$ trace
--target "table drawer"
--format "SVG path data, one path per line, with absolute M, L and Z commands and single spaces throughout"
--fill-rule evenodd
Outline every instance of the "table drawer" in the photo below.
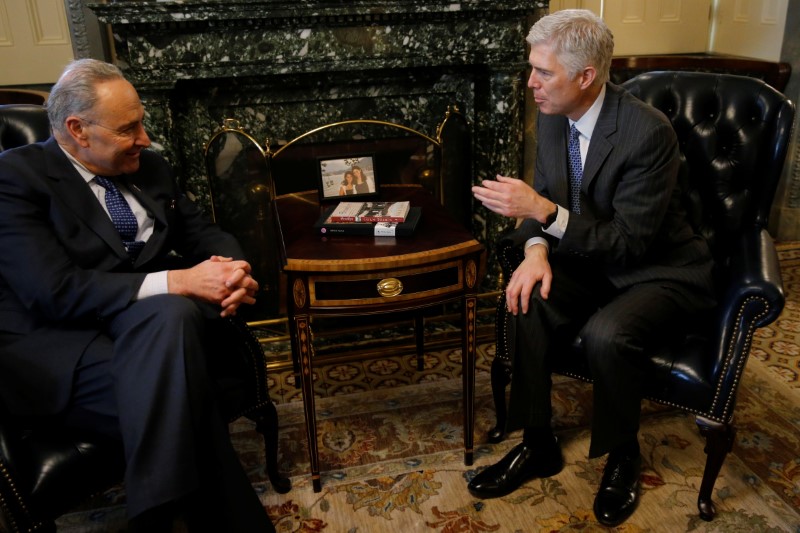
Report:
M 462 291 L 464 284 L 463 261 L 454 261 L 415 269 L 406 269 L 373 273 L 361 272 L 350 274 L 309 276 L 308 281 L 311 308 L 318 307 L 378 305 L 438 296 Z

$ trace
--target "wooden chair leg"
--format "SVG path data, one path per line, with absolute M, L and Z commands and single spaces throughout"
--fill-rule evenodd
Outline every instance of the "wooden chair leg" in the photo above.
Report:
M 721 423 L 712 421 L 702 417 L 697 417 L 696 422 L 701 433 L 706 439 L 705 451 L 707 455 L 707 460 L 698 497 L 698 508 L 700 516 L 703 520 L 712 521 L 716 513 L 712 497 L 712 491 L 727 454 L 732 450 L 736 432 L 734 427 L 729 423 Z
M 257 413 L 253 418 L 256 423 L 256 430 L 264 437 L 265 448 L 266 470 L 270 481 L 275 491 L 280 494 L 287 493 L 291 488 L 291 480 L 281 474 L 278 467 L 278 425 L 277 412 L 274 404 L 270 402 L 258 409 Z
M 496 413 L 496 425 L 489 430 L 487 437 L 488 442 L 493 443 L 499 443 L 505 438 L 505 432 L 507 415 L 506 398 L 506 388 L 511 380 L 511 362 L 503 358 L 495 357 L 491 366 L 491 384 L 493 397 Z
M 506 388 L 511 381 L 512 363 L 508 351 L 508 315 L 504 292 L 502 290 L 496 306 L 495 323 L 496 351 L 491 367 L 491 384 L 496 416 L 496 425 L 488 431 L 487 438 L 488 443 L 499 443 L 505 438 L 507 416 L 506 397 Z

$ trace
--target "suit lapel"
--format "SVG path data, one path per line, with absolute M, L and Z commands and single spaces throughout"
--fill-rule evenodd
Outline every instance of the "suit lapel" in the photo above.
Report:
M 569 176 L 567 148 L 569 133 L 569 121 L 563 116 L 563 125 L 561 137 L 549 147 L 555 153 L 552 159 L 554 166 L 553 176 L 563 176 L 563 179 L 559 179 L 551 180 L 548 186 L 552 201 L 560 205 L 569 205 Z
M 65 205 L 69 209 L 93 231 L 121 258 L 126 259 L 128 256 L 117 231 L 107 214 L 100 204 L 83 178 L 74 167 L 58 145 L 53 137 L 45 145 L 46 166 L 49 178 L 53 181 L 53 188 Z
M 159 223 L 166 224 L 166 215 L 163 206 L 154 200 L 146 191 L 142 189 L 138 182 L 136 173 L 134 175 L 122 177 L 123 182 L 137 199 L 148 213 L 152 217 Z
M 596 178 L 603 163 L 614 147 L 608 138 L 615 133 L 618 121 L 619 93 L 612 84 L 608 84 L 603 104 L 594 129 L 584 165 L 581 187 L 583 192 L 587 193 L 591 184 Z
M 166 238 L 167 217 L 163 206 L 154 200 L 138 183 L 138 174 L 134 174 L 123 178 L 126 185 L 131 192 L 137 199 L 148 213 L 155 220 L 153 232 L 138 257 L 135 264 L 137 266 L 142 265 L 157 255 L 162 248 L 162 245 Z

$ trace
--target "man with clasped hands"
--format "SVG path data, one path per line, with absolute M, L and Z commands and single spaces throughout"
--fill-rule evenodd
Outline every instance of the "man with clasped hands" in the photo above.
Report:
M 53 135 L 49 140 L 0 153 L 0 353 L 0 394 L 12 415 L 52 417 L 67 425 L 92 430 L 123 441 L 126 463 L 125 482 L 130 531 L 171 531 L 176 519 L 183 520 L 189 531 L 263 532 L 275 531 L 231 444 L 227 424 L 220 412 L 207 366 L 214 359 L 225 362 L 225 340 L 212 333 L 221 318 L 235 313 L 240 305 L 253 303 L 258 286 L 236 240 L 209 222 L 179 190 L 164 158 L 146 149 L 151 143 L 143 127 L 144 109 L 135 89 L 115 66 L 89 59 L 72 62 L 52 89 L 47 106 Z M 122 211 L 121 229 L 115 227 Z M 222 350 L 209 350 L 211 342 Z
M 581 337 L 593 378 L 593 411 L 590 458 L 609 454 L 594 505 L 595 517 L 604 525 L 615 526 L 627 520 L 638 504 L 641 457 L 637 439 L 642 394 L 641 363 L 649 345 L 669 334 L 670 326 L 713 304 L 711 272 L 712 259 L 706 242 L 688 225 L 677 182 L 679 155 L 676 137 L 669 121 L 659 112 L 608 81 L 613 48 L 613 36 L 602 20 L 586 10 L 563 10 L 539 19 L 529 32 L 531 74 L 528 83 L 538 108 L 536 165 L 533 189 L 521 180 L 500 176 L 472 188 L 475 198 L 495 213 L 521 219 L 530 237 L 524 245 L 524 259 L 508 281 L 506 299 L 510 314 L 509 345 L 514 357 L 509 410 L 509 429 L 524 428 L 522 442 L 495 464 L 478 473 L 467 486 L 473 495 L 483 498 L 507 495 L 532 478 L 554 476 L 564 466 L 559 444 L 551 429 L 551 383 L 549 359 L 559 357 L 550 340 Z M 576 132 L 570 143 L 570 129 L 574 124 Z

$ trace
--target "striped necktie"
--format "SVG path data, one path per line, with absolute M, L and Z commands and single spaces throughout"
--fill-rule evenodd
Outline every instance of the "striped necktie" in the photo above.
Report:
M 574 124 L 570 128 L 570 134 L 568 144 L 568 155 L 570 186 L 570 210 L 575 213 L 580 214 L 580 192 L 582 177 L 582 165 L 580 152 L 579 133 Z
M 126 249 L 132 261 L 135 261 L 139 253 L 144 246 L 144 241 L 137 241 L 136 237 L 138 230 L 138 223 L 134 214 L 129 205 L 113 181 L 107 178 L 100 176 L 95 176 L 95 181 L 106 190 L 105 197 L 105 202 L 112 221 L 119 234 Z

